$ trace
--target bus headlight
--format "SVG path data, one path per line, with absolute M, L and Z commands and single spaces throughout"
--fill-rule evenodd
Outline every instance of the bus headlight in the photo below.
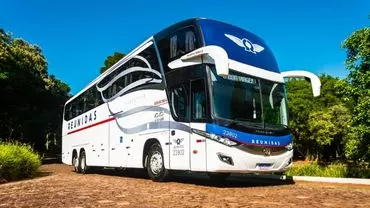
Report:
M 289 151 L 293 149 L 293 143 L 289 143 L 289 144 L 284 147 Z
M 217 142 L 224 144 L 228 146 L 233 146 L 237 145 L 237 143 L 227 138 L 222 137 L 214 134 L 209 134 L 209 137 L 208 138 Z
M 207 138 L 212 140 L 223 144 L 229 146 L 234 146 L 238 145 L 238 143 L 227 138 L 223 137 L 213 134 L 208 133 L 197 129 L 192 129 L 192 133 L 193 131 L 194 133 Z

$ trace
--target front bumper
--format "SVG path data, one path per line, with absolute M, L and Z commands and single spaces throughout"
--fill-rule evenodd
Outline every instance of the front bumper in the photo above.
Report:
M 293 150 L 286 151 L 281 154 L 276 155 L 266 156 L 259 154 L 252 154 L 242 150 L 235 147 L 230 147 L 207 139 L 207 172 L 218 172 L 241 173 L 263 173 L 284 172 L 288 170 L 292 165 Z

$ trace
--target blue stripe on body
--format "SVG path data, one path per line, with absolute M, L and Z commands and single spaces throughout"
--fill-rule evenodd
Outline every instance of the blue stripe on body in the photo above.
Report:
M 242 132 L 214 124 L 208 124 L 207 122 L 206 127 L 206 132 L 209 133 L 224 137 L 249 145 L 257 146 L 274 147 L 286 146 L 292 142 L 292 138 L 290 134 L 283 136 L 270 136 L 253 134 Z

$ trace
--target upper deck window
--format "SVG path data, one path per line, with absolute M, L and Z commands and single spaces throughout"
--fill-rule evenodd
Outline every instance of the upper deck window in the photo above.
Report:
M 195 28 L 191 26 L 189 26 L 170 33 L 169 36 L 165 37 L 158 42 L 158 46 L 162 60 L 163 67 L 165 73 L 169 71 L 168 63 L 200 47 L 199 39 L 197 38 L 197 34 Z
M 190 28 L 186 28 L 184 29 L 179 31 L 172 35 L 170 39 L 170 58 L 176 58 L 181 56 L 195 49 L 197 40 L 196 39 L 195 32 Z

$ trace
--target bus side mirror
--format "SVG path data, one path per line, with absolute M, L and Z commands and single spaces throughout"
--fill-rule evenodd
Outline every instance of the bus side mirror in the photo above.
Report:
M 312 73 L 307 71 L 286 71 L 281 73 L 283 77 L 284 78 L 295 77 L 299 78 L 300 77 L 308 78 L 310 80 L 312 87 L 313 95 L 314 97 L 318 97 L 320 94 L 321 82 L 319 78 L 319 77 Z
M 184 55 L 178 59 L 177 59 L 173 61 L 168 64 L 169 68 L 173 69 L 178 68 L 204 63 L 208 63 L 215 64 L 216 70 L 217 75 L 225 77 L 229 74 L 228 57 L 227 52 L 222 48 L 218 46 L 206 46 L 195 50 L 189 53 Z

